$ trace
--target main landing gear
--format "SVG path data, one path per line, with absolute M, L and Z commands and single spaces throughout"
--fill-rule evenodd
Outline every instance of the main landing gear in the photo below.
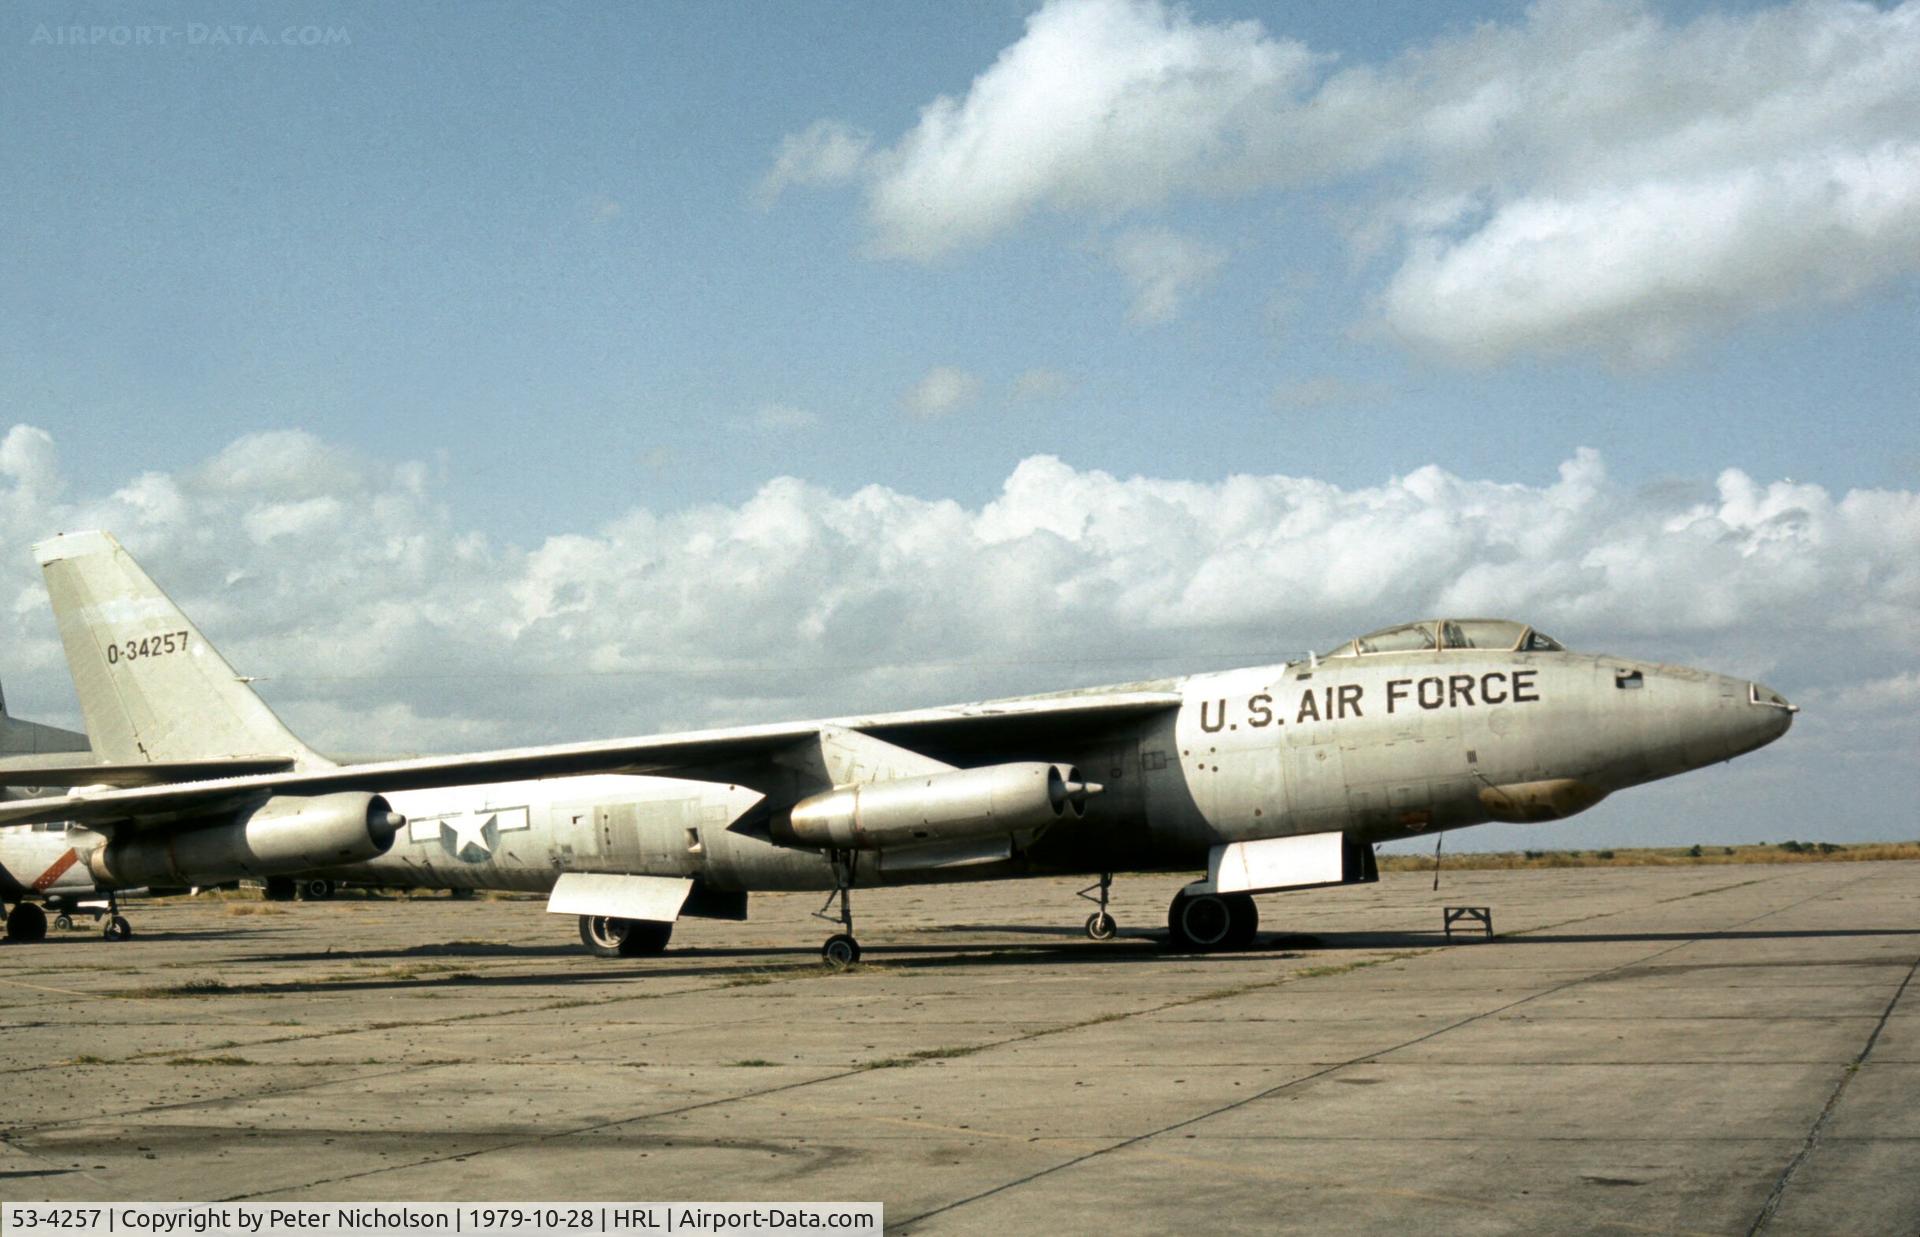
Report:
M 47 920 L 44 910 L 36 904 L 23 901 L 14 905 L 6 914 L 6 936 L 8 940 L 29 943 L 43 940 L 47 933 Z
M 1169 947 L 1182 952 L 1207 952 L 1245 948 L 1252 944 L 1258 925 L 1257 908 L 1251 894 L 1190 894 L 1183 891 L 1174 897 L 1168 911 Z
M 852 856 L 832 855 L 830 859 L 836 882 L 836 888 L 819 910 L 813 913 L 813 917 L 841 924 L 843 931 L 830 936 L 822 946 L 822 960 L 828 967 L 838 970 L 850 967 L 860 961 L 861 949 L 854 936 L 850 900 L 850 891 L 854 875 L 854 860 Z M 838 914 L 829 912 L 837 899 L 839 906 Z
M 38 904 L 23 901 L 15 904 L 5 915 L 6 939 L 23 943 L 39 942 L 46 938 L 48 930 L 48 918 L 44 909 Z M 116 901 L 109 895 L 105 917 L 101 926 L 102 938 L 109 941 L 122 941 L 130 938 L 133 933 L 129 921 L 119 914 Z M 63 910 L 58 912 L 53 924 L 63 931 L 74 926 L 71 914 Z
M 1105 941 L 1113 939 L 1117 933 L 1117 923 L 1107 910 L 1113 873 L 1101 873 L 1099 882 L 1077 892 L 1077 897 L 1097 903 L 1098 910 L 1085 921 L 1085 931 L 1088 937 L 1095 941 Z
M 674 924 L 654 921 L 625 919 L 616 917 L 583 915 L 578 918 L 581 941 L 591 953 L 600 957 L 631 957 L 658 954 L 666 949 Z

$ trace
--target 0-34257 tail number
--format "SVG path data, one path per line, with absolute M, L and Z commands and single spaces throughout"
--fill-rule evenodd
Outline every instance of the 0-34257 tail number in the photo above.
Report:
M 109 665 L 184 652 L 188 646 L 189 632 L 182 630 L 109 643 L 104 651 Z

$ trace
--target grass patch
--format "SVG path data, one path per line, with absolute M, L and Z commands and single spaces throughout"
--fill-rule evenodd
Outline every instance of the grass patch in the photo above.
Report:
M 748 1058 L 727 1063 L 730 1067 L 743 1068 L 755 1068 L 772 1067 L 776 1064 L 769 1060 L 758 1058 Z
M 146 998 L 192 998 L 234 993 L 236 989 L 217 979 L 194 979 L 171 985 L 161 985 L 118 991 L 110 994 L 117 997 Z
M 1536 850 L 1450 854 L 1442 860 L 1442 868 L 1453 871 L 1476 871 L 1555 868 L 1685 866 L 1920 860 L 1920 841 L 1846 844 L 1789 840 L 1781 843 L 1746 844 L 1733 846 L 1695 845 L 1684 847 L 1552 851 Z M 1382 872 L 1431 872 L 1435 863 L 1431 856 L 1404 854 L 1380 854 L 1377 859 Z
M 253 1066 L 259 1063 L 243 1057 L 230 1055 L 200 1057 L 182 1056 L 168 1059 L 165 1063 L 171 1066 Z
M 936 1060 L 966 1057 L 982 1051 L 985 1045 L 954 1046 L 922 1050 L 909 1054 L 912 1060 Z

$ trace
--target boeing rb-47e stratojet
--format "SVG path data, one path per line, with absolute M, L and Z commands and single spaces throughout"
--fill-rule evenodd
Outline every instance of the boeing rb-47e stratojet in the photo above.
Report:
M 1570 651 L 1522 622 L 1438 619 L 1391 627 L 1298 662 L 947 708 L 352 765 L 332 765 L 293 736 L 109 535 L 83 532 L 38 546 L 94 750 L 116 777 L 82 765 L 65 784 L 124 783 L 0 806 L 0 822 L 72 820 L 71 849 L 101 887 L 196 884 L 298 871 L 379 883 L 550 891 L 549 910 L 579 916 L 583 942 L 603 956 L 658 952 L 683 913 L 743 919 L 751 890 L 825 890 L 841 927 L 822 948 L 829 962 L 855 961 L 850 892 L 857 887 L 1079 873 L 1099 877 L 1100 904 L 1086 928 L 1098 940 L 1115 933 L 1104 899 L 1113 872 L 1206 872 L 1174 897 L 1167 916 L 1170 944 L 1192 950 L 1237 947 L 1255 935 L 1255 894 L 1376 880 L 1374 844 L 1490 821 L 1545 822 L 1565 818 L 1624 788 L 1727 760 L 1768 743 L 1789 729 L 1794 707 L 1762 684 L 1692 669 Z

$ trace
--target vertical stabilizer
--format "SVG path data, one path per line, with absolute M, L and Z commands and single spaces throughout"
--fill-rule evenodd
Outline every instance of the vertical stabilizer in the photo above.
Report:
M 288 756 L 301 768 L 329 764 L 294 736 L 109 533 L 97 531 L 61 535 L 35 546 L 95 755 L 109 763 L 184 761 L 246 756 Z

